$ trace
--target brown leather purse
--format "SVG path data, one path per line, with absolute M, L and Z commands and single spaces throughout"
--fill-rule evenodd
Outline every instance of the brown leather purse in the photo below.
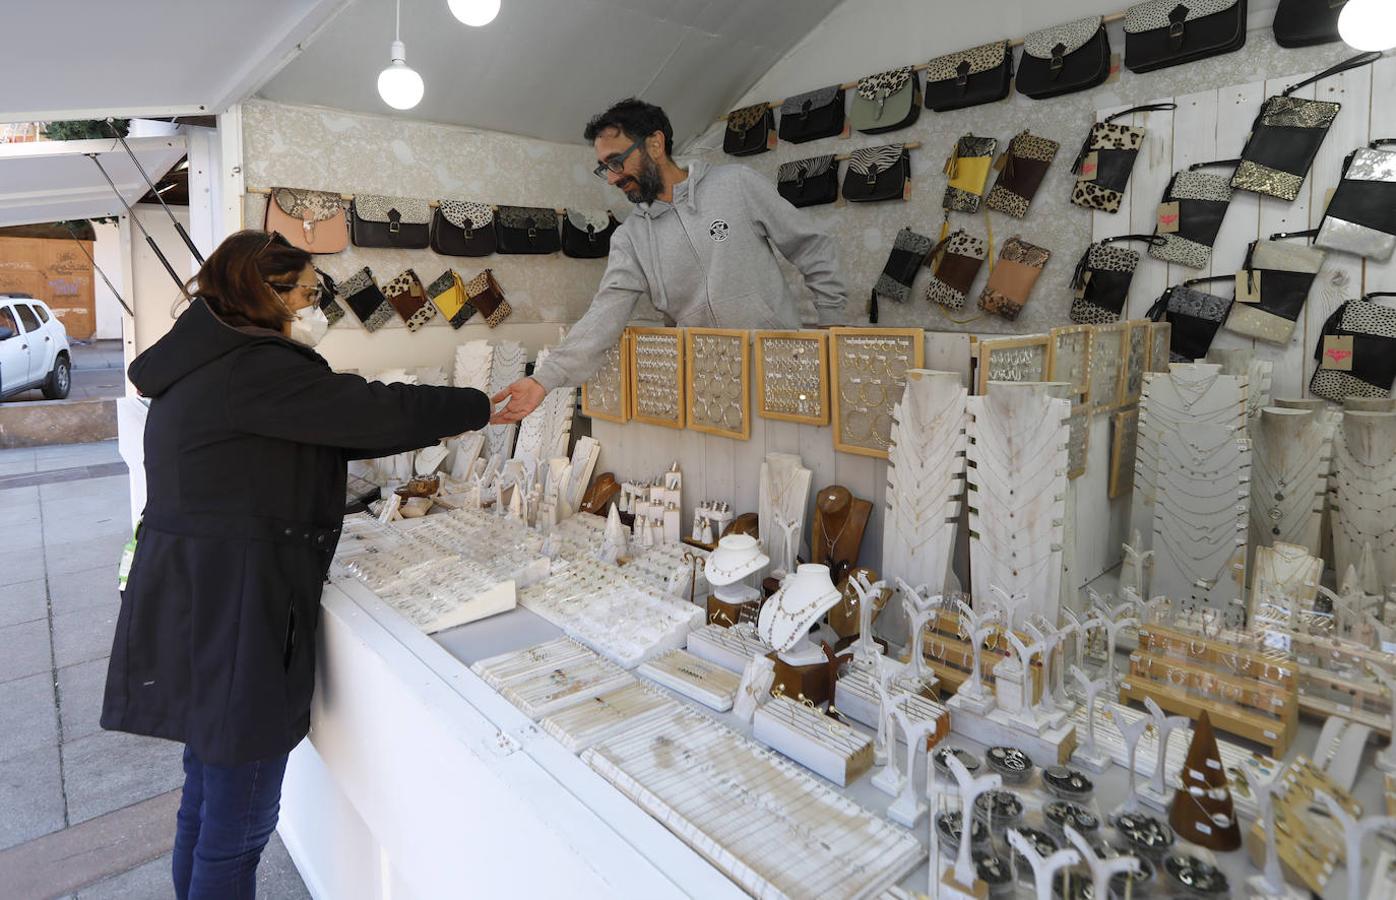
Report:
M 339 194 L 319 191 L 289 188 L 273 188 L 268 202 L 264 225 L 266 231 L 279 233 L 294 246 L 314 254 L 336 253 L 345 249 L 349 241 L 347 218 L 344 204 Z
M 468 302 L 477 309 L 488 326 L 492 328 L 498 325 L 511 314 L 512 310 L 491 270 L 486 268 L 464 286 Z

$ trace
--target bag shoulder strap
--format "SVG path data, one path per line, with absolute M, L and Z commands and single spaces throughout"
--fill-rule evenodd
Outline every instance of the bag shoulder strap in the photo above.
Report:
M 1290 96 L 1294 91 L 1323 79 L 1352 69 L 1371 64 L 1382 57 L 1382 52 L 1367 52 L 1356 55 L 1336 64 L 1309 78 L 1288 87 L 1282 92 L 1282 96 Z
M 1226 159 L 1203 162 L 1193 164 L 1188 167 L 1188 171 L 1195 171 L 1202 168 L 1226 166 L 1236 167 L 1243 161 L 1239 158 L 1233 158 L 1231 159 Z
M 1177 103 L 1162 103 L 1148 104 L 1132 107 L 1111 115 L 1102 120 L 1102 123 L 1109 123 L 1121 117 L 1139 112 L 1166 111 L 1177 109 Z

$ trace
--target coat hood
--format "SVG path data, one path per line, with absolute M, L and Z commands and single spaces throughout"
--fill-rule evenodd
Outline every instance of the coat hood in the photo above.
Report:
M 708 164 L 703 161 L 695 161 L 689 165 L 687 179 L 675 186 L 674 204 L 661 201 L 636 205 L 636 212 L 641 216 L 648 219 L 658 218 L 680 203 L 684 203 L 691 209 L 696 208 L 695 194 L 698 184 L 709 170 Z
M 258 327 L 236 328 L 222 321 L 209 307 L 203 298 L 197 296 L 178 318 L 169 332 L 137 357 L 128 369 L 129 380 L 144 397 L 158 397 L 185 376 L 228 354 L 259 343 L 278 342 L 323 362 L 323 358 L 309 348 L 299 344 L 272 330 Z

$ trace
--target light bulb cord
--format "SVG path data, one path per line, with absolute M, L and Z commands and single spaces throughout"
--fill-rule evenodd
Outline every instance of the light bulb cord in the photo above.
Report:
M 401 0 L 396 0 L 395 7 L 395 41 L 400 43 L 400 18 Z

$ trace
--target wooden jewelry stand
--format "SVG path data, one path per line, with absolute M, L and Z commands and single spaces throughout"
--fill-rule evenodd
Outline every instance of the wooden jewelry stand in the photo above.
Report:
M 815 504 L 816 511 L 811 540 L 811 562 L 828 565 L 836 585 L 841 582 L 858 560 L 859 552 L 872 507 L 870 502 L 854 497 L 848 489 L 840 485 L 832 485 L 819 491 Z
M 581 391 L 582 415 L 623 424 L 628 421 L 631 413 L 630 376 L 631 355 L 628 346 L 630 336 L 628 328 L 622 335 L 616 346 L 605 352 L 601 367 L 591 380 L 583 384 Z
M 1370 546 L 1380 586 L 1396 583 L 1396 515 L 1391 514 L 1396 508 L 1396 412 L 1345 412 L 1337 429 L 1334 447 L 1335 477 L 1332 498 L 1332 534 L 1335 572 L 1344 573 L 1350 565 L 1360 566 L 1364 549 Z
M 676 429 L 685 428 L 686 399 L 685 394 L 685 347 L 682 328 L 631 328 L 627 347 L 631 357 L 628 369 L 630 379 L 631 417 L 634 421 Z
M 691 327 L 684 330 L 686 370 L 684 393 L 686 403 L 687 427 L 692 430 L 740 440 L 749 440 L 751 420 L 750 400 L 751 390 L 750 358 L 748 351 L 749 331 L 738 329 L 703 328 Z M 721 386 L 706 382 L 715 373 L 716 361 L 725 357 L 730 365 L 735 358 L 738 371 L 725 373 L 726 379 Z M 730 412 L 737 410 L 738 420 L 734 425 Z M 703 351 L 713 347 L 713 358 Z M 713 401 L 722 401 L 715 412 Z
M 1312 411 L 1264 407 L 1247 431 L 1252 443 L 1250 538 L 1253 547 L 1266 547 L 1278 542 L 1302 545 L 1312 557 L 1321 554 L 1321 524 L 1331 462 L 1334 429 Z
M 1254 421 L 1261 409 L 1270 405 L 1274 361 L 1257 357 L 1253 349 L 1248 348 L 1214 349 L 1208 352 L 1205 362 L 1221 364 L 1222 374 L 1247 378 L 1248 383 L 1247 406 L 1247 421 Z
M 978 394 L 986 394 L 990 381 L 1021 382 L 1039 382 L 1048 380 L 1051 340 L 1048 335 L 980 340 L 977 345 L 978 353 Z
M 757 409 L 758 415 L 765 418 L 819 426 L 828 425 L 830 420 L 828 335 L 820 331 L 759 331 L 754 333 Z M 772 353 L 774 348 L 783 348 L 789 357 L 783 366 Z
M 916 369 L 908 371 L 905 392 L 895 411 L 887 477 L 887 509 L 884 522 L 882 568 L 914 585 L 928 585 L 933 592 L 943 591 L 949 575 L 964 492 L 967 392 L 956 373 Z
M 1273 819 L 1273 847 L 1278 853 L 1286 880 L 1301 884 L 1314 893 L 1323 897 L 1335 868 L 1342 862 L 1345 837 L 1341 824 L 1332 817 L 1315 815 L 1309 810 L 1318 802 L 1317 795 L 1324 794 L 1334 799 L 1352 816 L 1360 815 L 1361 807 L 1352 796 L 1335 784 L 1306 757 L 1298 756 L 1277 778 L 1270 797 Z M 1249 829 L 1248 851 L 1252 864 L 1262 866 L 1267 844 L 1266 821 L 1258 818 Z

